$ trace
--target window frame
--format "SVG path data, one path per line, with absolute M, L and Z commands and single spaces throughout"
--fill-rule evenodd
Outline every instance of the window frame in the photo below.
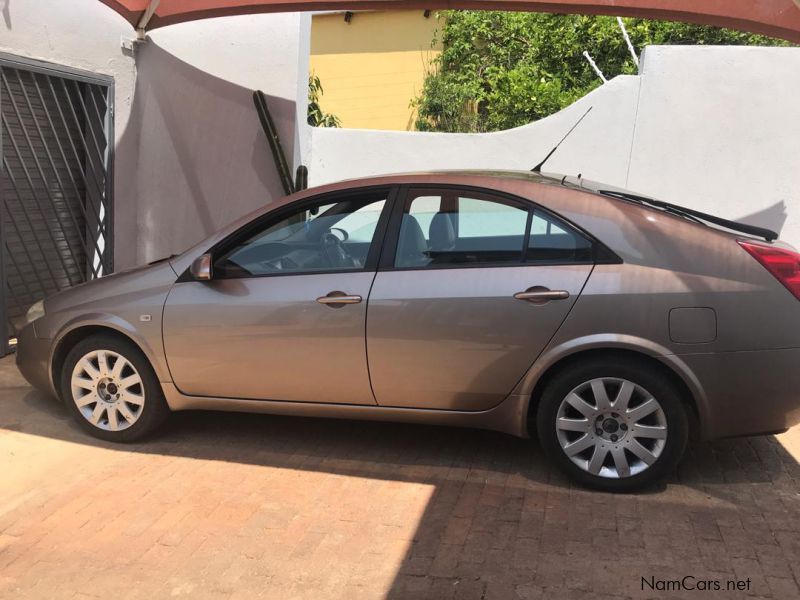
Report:
M 398 186 L 381 185 L 329 192 L 301 199 L 268 211 L 244 225 L 218 242 L 207 251 L 212 257 L 212 265 L 216 265 L 217 261 L 229 251 L 266 229 L 294 214 L 320 204 L 334 204 L 347 200 L 362 198 L 366 200 L 372 198 L 376 201 L 386 200 L 378 220 L 373 238 L 369 248 L 364 266 L 360 268 L 336 269 L 322 269 L 284 273 L 283 272 L 230 276 L 212 276 L 212 281 L 302 276 L 308 275 L 341 274 L 368 272 L 375 272 L 378 266 L 387 230 L 390 217 L 393 212 L 398 193 Z M 178 281 L 193 280 L 187 271 Z
M 379 261 L 378 272 L 489 268 L 500 268 L 616 264 L 622 263 L 621 259 L 612 251 L 584 229 L 562 216 L 542 206 L 531 200 L 496 190 L 475 186 L 451 184 L 426 184 L 422 185 L 407 184 L 400 186 L 392 210 L 383 244 L 384 248 Z M 511 262 L 451 264 L 401 267 L 394 266 L 403 217 L 406 213 L 409 201 L 416 197 L 428 195 L 443 196 L 457 194 L 478 194 L 478 199 L 494 201 L 507 205 L 516 206 L 528 212 L 526 228 L 521 249 L 521 257 L 519 261 Z M 585 261 L 570 261 L 560 260 L 528 262 L 527 258 L 533 217 L 536 212 L 543 214 L 584 237 L 592 244 L 592 259 Z

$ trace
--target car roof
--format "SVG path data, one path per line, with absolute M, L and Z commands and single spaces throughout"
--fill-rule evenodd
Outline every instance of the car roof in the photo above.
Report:
M 457 180 L 464 177 L 494 179 L 514 179 L 540 183 L 558 183 L 563 176 L 555 174 L 543 174 L 520 170 L 507 170 L 455 169 L 453 170 L 439 170 L 408 172 L 374 175 L 343 180 L 321 186 L 317 190 L 331 186 L 344 187 L 356 185 L 361 186 L 388 184 L 412 184 L 417 183 L 421 180 L 429 180 L 433 178 L 445 180 Z
M 523 184 L 532 183 L 561 186 L 567 188 L 603 196 L 607 200 L 619 200 L 600 193 L 606 191 L 622 192 L 644 197 L 644 195 L 636 193 L 631 190 L 593 180 L 585 179 L 580 175 L 574 176 L 549 172 L 543 173 L 524 170 L 456 169 L 452 170 L 439 170 L 408 172 L 375 175 L 341 180 L 305 190 L 291 197 L 306 196 L 328 191 L 335 191 L 357 187 L 368 187 L 386 185 L 421 185 L 438 183 L 443 184 L 455 184 L 464 183 L 462 179 L 470 179 L 473 185 L 478 178 L 487 180 L 484 185 L 490 186 L 490 180 L 517 180 Z

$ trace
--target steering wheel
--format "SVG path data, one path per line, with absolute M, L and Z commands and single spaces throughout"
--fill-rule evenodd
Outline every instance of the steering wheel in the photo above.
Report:
M 354 261 L 342 244 L 342 240 L 330 231 L 328 231 L 322 235 L 320 242 L 322 254 L 333 268 L 348 268 L 356 266 Z
M 349 233 L 345 230 L 341 228 L 336 227 L 332 227 L 329 231 L 332 233 L 336 232 L 340 234 L 341 234 L 340 242 L 347 242 L 349 238 Z

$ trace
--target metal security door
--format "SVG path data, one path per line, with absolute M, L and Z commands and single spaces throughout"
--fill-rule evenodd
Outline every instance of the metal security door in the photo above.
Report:
M 0 155 L 2 159 L 0 166 L 0 231 L 3 286 L 0 333 L 0 351 L 6 352 L 8 339 L 23 325 L 26 311 L 33 303 L 58 291 L 113 271 L 113 256 L 111 182 L 113 91 L 111 80 L 0 55 Z

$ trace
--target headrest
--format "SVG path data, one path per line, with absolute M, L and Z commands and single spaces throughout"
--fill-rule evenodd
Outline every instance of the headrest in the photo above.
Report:
M 421 266 L 427 264 L 430 260 L 427 254 L 428 249 L 428 245 L 420 225 L 416 218 L 407 214 L 403 216 L 395 264 L 400 267 Z
M 454 214 L 440 212 L 434 215 L 429 228 L 430 250 L 438 252 L 449 251 L 455 247 L 456 238 L 455 229 L 453 221 Z

